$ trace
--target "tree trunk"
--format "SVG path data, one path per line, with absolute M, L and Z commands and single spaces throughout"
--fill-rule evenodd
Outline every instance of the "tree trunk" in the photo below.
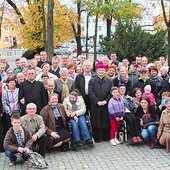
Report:
M 97 45 L 97 39 L 98 25 L 98 12 L 96 15 L 95 24 L 95 28 L 94 41 L 94 61 L 98 60 L 97 59 L 97 53 L 96 49 Z
M 43 37 L 44 47 L 45 51 L 47 51 L 47 47 L 46 34 L 46 23 L 45 12 L 44 7 L 45 9 L 45 3 L 44 5 L 45 0 L 42 0 L 42 17 L 43 27 L 43 31 L 42 29 L 43 33 Z
M 81 54 L 82 53 L 81 40 L 81 1 L 79 2 L 77 2 L 77 10 L 78 16 L 77 29 L 77 33 L 76 37 L 77 41 L 76 39 L 77 45 L 77 56 Z
M 168 27 L 168 66 L 170 66 L 170 27 Z
M 111 27 L 112 17 L 111 17 L 107 19 L 107 36 L 110 40 L 111 34 Z
M 88 19 L 89 21 L 89 13 L 87 11 L 87 15 L 86 26 L 86 58 L 88 58 L 88 33 L 89 23 Z
M 53 56 L 53 12 L 54 4 L 54 0 L 49 0 L 48 3 L 48 13 L 47 28 L 47 56 L 49 61 L 51 61 L 51 60 Z
M 168 66 L 170 66 L 170 8 L 169 11 L 169 17 L 167 20 L 168 13 L 166 16 L 166 12 L 164 2 L 165 1 L 161 0 L 161 4 L 163 13 L 164 20 L 167 27 L 168 35 Z

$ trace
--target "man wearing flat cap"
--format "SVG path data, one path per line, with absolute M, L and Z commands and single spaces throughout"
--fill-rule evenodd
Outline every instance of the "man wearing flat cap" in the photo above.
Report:
M 110 79 L 106 77 L 106 73 L 108 66 L 102 62 L 98 62 L 96 65 L 96 68 L 97 76 L 91 78 L 89 82 L 89 97 L 91 101 L 91 115 L 92 131 L 92 135 L 95 141 L 97 142 L 101 142 L 102 140 L 107 141 L 109 141 L 110 137 L 109 138 L 110 130 L 110 126 L 108 112 L 108 102 L 111 97 L 111 95 L 110 90 L 113 84 L 111 79 L 110 81 Z
M 143 91 L 144 91 L 144 87 L 147 85 L 150 85 L 151 87 L 151 92 L 155 97 L 156 98 L 158 94 L 158 90 L 156 84 L 152 81 L 148 75 L 148 73 L 149 73 L 147 68 L 145 67 L 143 67 L 142 69 L 141 67 L 140 76 L 135 84 L 134 83 L 134 88 L 138 87 L 139 88 Z

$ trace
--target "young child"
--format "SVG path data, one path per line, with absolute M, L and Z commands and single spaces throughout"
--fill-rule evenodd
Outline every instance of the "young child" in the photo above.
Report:
M 151 92 L 151 86 L 150 85 L 146 85 L 144 88 L 144 94 L 143 92 L 142 96 L 145 96 L 149 98 L 150 104 L 151 105 L 156 105 L 155 97 L 154 96 Z
M 161 105 L 160 103 L 159 108 L 162 112 L 166 107 L 166 101 L 170 99 L 170 92 L 166 91 L 162 93 L 161 98 Z
M 9 161 L 9 166 L 12 166 L 16 164 L 17 158 L 15 154 L 17 153 L 21 153 L 23 160 L 24 160 L 26 164 L 27 162 L 30 157 L 30 156 L 28 153 L 28 152 L 32 145 L 33 141 L 32 142 L 32 137 L 29 131 L 25 128 L 20 125 L 21 123 L 20 116 L 16 114 L 14 114 L 11 118 L 11 122 L 12 126 L 8 131 L 5 137 L 4 142 L 5 155 L 9 158 L 10 162 Z
M 120 121 L 123 120 L 123 117 L 125 113 L 125 107 L 123 101 L 119 95 L 118 88 L 116 87 L 112 87 L 111 89 L 111 93 L 113 97 L 109 100 L 108 107 L 109 116 L 110 120 L 110 127 L 111 125 L 110 134 L 110 142 L 112 145 L 116 145 L 120 143 L 116 137 Z

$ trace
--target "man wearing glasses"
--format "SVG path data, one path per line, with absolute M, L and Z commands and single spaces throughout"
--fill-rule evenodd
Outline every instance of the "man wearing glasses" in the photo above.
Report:
M 37 151 L 40 155 L 41 154 L 44 158 L 45 156 L 46 147 L 47 137 L 45 133 L 46 132 L 45 125 L 41 116 L 36 114 L 37 108 L 35 104 L 33 103 L 28 103 L 26 107 L 26 112 L 27 114 L 21 117 L 21 125 L 27 127 L 30 131 L 32 135 L 33 147 L 32 145 L 33 150 Z

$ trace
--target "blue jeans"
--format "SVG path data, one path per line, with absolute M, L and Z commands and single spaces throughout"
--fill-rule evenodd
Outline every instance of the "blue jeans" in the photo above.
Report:
M 5 154 L 9 159 L 11 161 L 16 161 L 17 159 L 16 155 L 15 154 L 19 152 L 14 152 L 6 150 L 5 153 Z M 30 155 L 29 154 L 24 152 L 25 153 L 21 153 L 21 155 L 24 161 L 27 161 L 30 157 Z
M 148 128 L 144 129 L 142 129 L 141 135 L 143 139 L 155 140 L 156 138 L 157 127 L 158 128 L 156 125 L 150 125 Z
M 77 123 L 74 119 L 70 119 L 69 122 L 71 124 L 73 136 L 74 141 L 80 141 L 80 130 L 83 136 L 84 141 L 89 140 L 87 139 L 91 139 L 91 137 L 86 123 L 86 119 L 84 115 L 78 117 L 78 121 Z

